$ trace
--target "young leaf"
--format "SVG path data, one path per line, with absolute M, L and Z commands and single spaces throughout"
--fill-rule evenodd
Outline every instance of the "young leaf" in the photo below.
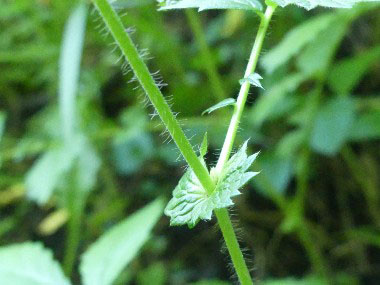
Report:
M 208 145 L 207 132 L 206 132 L 203 139 L 200 149 L 200 153 L 201 157 L 204 157 L 206 154 L 208 149 Z
M 163 206 L 163 202 L 160 198 L 156 200 L 112 228 L 97 240 L 83 255 L 80 266 L 80 271 L 84 285 L 111 285 L 127 264 L 135 257 L 142 246 L 149 238 L 152 229 L 162 214 Z
M 263 9 L 262 4 L 257 0 L 181 0 L 177 1 L 166 1 L 166 5 L 160 8 L 160 10 L 184 9 L 191 8 L 198 8 L 199 11 L 214 9 L 232 9 L 249 10 L 262 11 Z
M 64 275 L 58 263 L 53 258 L 53 256 L 50 250 L 46 249 L 39 243 L 25 242 L 27 243 L 18 244 L 2 247 L 0 249 L 0 276 L 1 284 L 35 285 L 68 285 L 71 283 Z
M 224 100 L 207 109 L 203 112 L 202 111 L 202 115 L 207 114 L 205 113 L 209 114 L 218 109 L 223 108 L 227 106 L 235 105 L 236 101 L 234 98 L 228 98 Z
M 165 214 L 171 218 L 170 223 L 173 226 L 183 225 L 186 224 L 191 228 L 195 226 L 199 220 L 210 220 L 214 209 L 224 208 L 233 205 L 231 198 L 240 194 L 239 189 L 253 177 L 259 173 L 255 172 L 246 172 L 258 155 L 257 153 L 248 157 L 246 153 L 247 145 L 247 141 L 236 154 L 232 156 L 225 166 L 216 184 L 216 188 L 211 195 L 208 195 L 205 189 L 203 189 L 198 179 L 190 168 L 186 172 L 173 192 L 173 197 L 169 202 L 165 210 Z
M 254 73 L 252 74 L 251 74 L 247 77 L 240 80 L 239 83 L 242 84 L 246 82 L 247 82 L 256 87 L 258 87 L 264 89 L 260 81 L 262 79 L 264 79 L 258 73 Z
M 356 4 L 362 2 L 375 2 L 380 0 L 271 0 L 273 1 L 282 7 L 284 7 L 288 5 L 294 4 L 304 8 L 308 10 L 310 10 L 318 6 L 320 6 L 332 8 L 351 8 Z

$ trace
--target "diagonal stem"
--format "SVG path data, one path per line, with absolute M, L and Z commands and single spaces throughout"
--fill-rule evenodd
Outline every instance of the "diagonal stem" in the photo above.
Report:
M 223 169 L 225 164 L 228 160 L 230 156 L 240 121 L 242 116 L 249 91 L 250 87 L 250 83 L 245 81 L 242 85 L 239 93 L 234 111 L 227 133 L 221 153 L 219 159 L 215 168 L 215 174 L 218 175 Z M 270 21 L 275 10 L 276 6 L 273 4 L 268 6 L 264 15 L 262 16 L 259 28 L 252 51 L 250 57 L 244 76 L 247 77 L 255 71 L 263 44 L 269 25 Z
M 129 36 L 125 31 L 122 22 L 107 0 L 93 0 L 103 19 L 126 59 L 129 63 L 136 76 L 169 132 L 187 162 L 194 172 L 206 191 L 210 194 L 214 191 L 215 185 L 206 167 L 201 163 L 171 110 L 149 72 L 147 67 L 141 58 L 134 44 Z M 229 252 L 234 266 L 241 284 L 246 285 L 252 284 L 252 280 L 234 231 L 227 209 L 216 209 L 215 213 Z M 254 70 L 257 63 L 258 58 L 269 22 L 275 7 L 268 7 L 266 14 L 262 18 L 261 24 L 259 30 L 248 66 L 247 71 Z M 244 88 L 240 97 L 244 97 L 244 92 L 246 92 L 245 98 L 241 98 L 238 118 L 237 123 L 240 119 L 249 89 L 249 85 L 243 84 Z M 231 148 L 235 134 L 230 140 Z M 225 158 L 228 159 L 229 151 Z M 233 119 L 234 121 L 236 116 L 234 113 Z M 227 137 L 232 137 L 228 133 Z

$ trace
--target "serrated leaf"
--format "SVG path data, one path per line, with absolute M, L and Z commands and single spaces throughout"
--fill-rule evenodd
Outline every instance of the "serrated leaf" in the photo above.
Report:
M 319 6 L 333 8 L 352 8 L 355 4 L 363 2 L 376 2 L 380 0 L 272 0 L 280 6 L 283 7 L 294 4 L 304 8 L 308 10 L 310 10 Z
M 235 105 L 236 101 L 234 98 L 228 98 L 224 100 L 223 100 L 220 102 L 207 109 L 203 112 L 202 111 L 202 115 L 207 114 L 205 113 L 209 114 L 218 109 L 223 108 L 227 106 Z
M 60 267 L 58 262 L 54 260 L 51 251 L 45 248 L 39 243 L 25 242 L 27 243 L 17 244 L 6 246 L 0 248 L 0 276 L 1 284 L 34 285 L 69 285 L 70 282 L 64 275 Z
M 249 10 L 262 11 L 263 9 L 262 4 L 257 0 L 182 0 L 178 1 L 166 1 L 166 5 L 160 8 L 160 10 L 184 9 L 191 8 L 196 8 L 200 11 L 215 9 L 230 9 Z
M 256 87 L 258 87 L 264 89 L 260 81 L 262 78 L 263 80 L 262 76 L 257 73 L 252 73 L 254 74 L 251 74 L 247 77 L 240 80 L 239 82 L 241 85 L 246 82 L 247 82 L 252 85 Z
M 255 172 L 246 172 L 256 158 L 258 153 L 248 157 L 246 153 L 247 145 L 247 141 L 236 154 L 228 161 L 219 177 L 215 190 L 210 196 L 202 186 L 192 169 L 188 169 L 173 192 L 173 197 L 169 202 L 165 210 L 165 214 L 171 218 L 170 223 L 173 226 L 183 225 L 186 224 L 191 228 L 195 226 L 199 220 L 210 220 L 214 209 L 224 208 L 233 205 L 232 197 L 240 194 L 239 189 L 253 177 L 259 173 Z
M 80 271 L 84 285 L 111 285 L 127 264 L 136 256 L 138 252 L 149 237 L 152 229 L 162 214 L 163 208 L 163 203 L 161 199 L 156 200 L 113 227 L 97 240 L 83 255 L 80 266 Z

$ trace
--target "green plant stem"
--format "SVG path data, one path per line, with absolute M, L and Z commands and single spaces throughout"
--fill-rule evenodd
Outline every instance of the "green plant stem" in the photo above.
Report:
M 105 0 L 93 0 L 110 31 L 135 74 L 138 80 L 155 108 L 170 134 L 180 150 L 185 159 L 197 176 L 203 187 L 211 194 L 215 186 L 209 175 L 207 168 L 202 164 L 197 156 L 170 108 L 156 84 L 149 71 L 139 54 L 137 49 L 129 36 L 126 32 L 120 19 L 109 3 Z
M 110 5 L 107 0 L 93 0 L 107 26 L 133 70 L 137 78 L 144 89 L 168 130 L 187 162 L 194 172 L 206 191 L 210 194 L 214 191 L 215 186 L 207 169 L 200 161 L 195 153 L 159 89 L 151 76 L 147 67 L 139 55 L 137 50 L 129 36 L 125 31 L 120 19 Z M 215 211 L 220 227 L 240 282 L 243 285 L 248 285 L 253 283 L 238 243 L 227 209 L 220 209 Z
M 246 82 L 242 84 L 237 100 L 233 115 L 231 120 L 220 156 L 215 169 L 215 173 L 217 176 L 221 172 L 229 158 L 231 153 L 238 128 L 244 109 L 250 87 L 250 82 Z M 275 10 L 276 6 L 268 6 L 264 15 L 262 16 L 258 32 L 255 41 L 244 76 L 244 77 L 248 77 L 250 74 L 254 73 L 257 65 L 260 54 L 269 24 Z
M 67 190 L 66 203 L 66 207 L 70 215 L 67 226 L 67 235 L 65 243 L 65 254 L 63 260 L 63 267 L 65 272 L 67 276 L 71 276 L 76 260 L 76 256 L 81 238 L 81 231 L 82 219 L 85 207 L 85 204 L 87 197 L 77 186 L 77 181 L 74 177 L 76 175 L 72 172 L 70 176 L 72 180 Z
M 248 285 L 253 284 L 252 279 L 250 273 L 246 264 L 237 239 L 234 230 L 228 211 L 225 207 L 221 209 L 215 209 L 214 212 L 218 220 L 218 224 L 220 228 L 228 250 L 239 280 L 241 285 Z
M 186 9 L 185 12 L 186 16 L 191 28 L 192 32 L 199 47 L 201 56 L 205 71 L 207 72 L 215 98 L 220 101 L 226 98 L 226 95 L 219 75 L 218 74 L 216 65 L 209 47 L 204 33 L 202 29 L 201 21 L 199 17 L 195 11 L 191 9 Z
M 376 182 L 372 180 L 374 179 L 368 174 L 368 170 L 362 164 L 360 160 L 349 146 L 347 146 L 342 149 L 341 153 L 343 158 L 347 165 L 354 179 L 358 185 L 362 188 L 368 207 L 369 212 L 375 224 L 379 226 L 380 222 L 378 202 L 379 202 L 378 190 L 376 186 Z

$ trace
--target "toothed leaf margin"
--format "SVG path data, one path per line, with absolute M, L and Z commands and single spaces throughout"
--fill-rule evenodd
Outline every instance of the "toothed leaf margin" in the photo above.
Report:
M 171 218 L 170 223 L 171 226 L 177 226 L 186 224 L 192 229 L 200 220 L 210 220 L 214 209 L 224 208 L 233 205 L 232 197 L 242 194 L 239 189 L 247 183 L 252 178 L 258 174 L 258 172 L 246 172 L 254 161 L 259 153 L 256 153 L 250 156 L 246 154 L 248 141 L 243 144 L 238 152 L 235 153 L 226 164 L 218 179 L 214 192 L 210 196 L 202 186 L 192 169 L 188 169 L 173 192 L 173 197 L 169 202 L 165 210 L 165 214 Z

